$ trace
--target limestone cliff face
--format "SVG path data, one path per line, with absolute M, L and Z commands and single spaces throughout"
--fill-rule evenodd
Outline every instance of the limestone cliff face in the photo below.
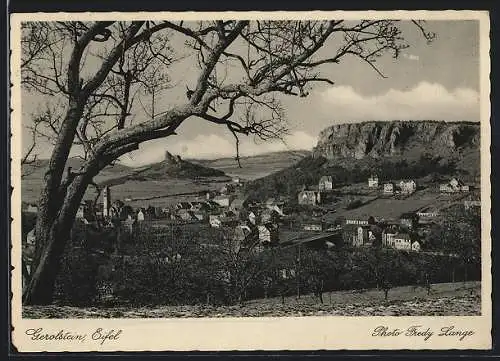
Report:
M 463 151 L 474 149 L 479 151 L 479 143 L 480 127 L 479 123 L 469 122 L 419 121 L 369 121 L 369 122 L 333 125 L 325 129 L 320 133 L 317 146 L 313 149 L 313 156 L 322 156 L 328 159 L 347 158 L 361 159 L 367 157 L 377 158 L 391 156 L 399 156 L 411 158 L 417 157 L 424 153 L 429 153 L 446 157 L 459 154 Z

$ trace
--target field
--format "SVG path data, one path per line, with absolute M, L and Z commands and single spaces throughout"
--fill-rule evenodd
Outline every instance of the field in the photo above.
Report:
M 322 305 L 317 298 L 310 295 L 305 295 L 299 298 L 293 297 L 284 298 L 284 304 L 280 298 L 273 298 L 250 301 L 243 305 L 231 306 L 196 305 L 190 306 L 158 306 L 134 308 L 128 307 L 99 308 L 95 307 L 82 308 L 56 305 L 46 306 L 23 306 L 23 318 L 130 318 L 217 317 L 322 316 L 446 316 L 461 315 L 480 315 L 480 282 L 468 282 L 466 283 L 452 283 L 434 284 L 430 295 L 423 289 L 409 286 L 394 288 L 389 293 L 388 301 L 384 300 L 383 292 L 377 290 L 339 291 L 324 294 L 324 301 Z
M 380 219 L 393 220 L 398 219 L 401 214 L 408 212 L 414 212 L 428 207 L 432 207 L 436 209 L 443 209 L 459 201 L 470 194 L 469 193 L 452 195 L 453 194 L 440 194 L 435 187 L 417 190 L 414 194 L 405 198 L 397 199 L 393 197 L 386 197 L 374 191 L 361 193 L 354 191 L 360 185 L 354 185 L 353 189 L 345 187 L 340 190 L 341 194 L 337 197 L 341 200 L 333 205 L 337 212 L 325 215 L 325 221 L 332 221 L 338 217 L 342 217 L 358 219 L 367 219 L 370 215 Z M 353 209 L 345 209 L 347 200 L 352 200 L 359 199 L 364 203 L 361 206 Z
M 242 157 L 240 160 L 242 168 L 238 167 L 238 164 L 234 158 L 224 158 L 213 160 L 192 160 L 192 162 L 201 164 L 205 166 L 224 171 L 228 175 L 234 177 L 240 177 L 246 180 L 252 180 L 263 177 L 292 165 L 311 153 L 308 151 L 283 151 L 248 157 Z
M 139 200 L 126 203 L 134 207 L 147 205 L 166 206 L 187 198 L 183 196 L 174 196 L 180 193 L 196 193 L 202 191 L 218 189 L 232 177 L 240 177 L 246 180 L 250 180 L 258 178 L 287 167 L 301 159 L 310 152 L 304 151 L 293 151 L 288 152 L 281 152 L 249 157 L 243 157 L 241 163 L 243 168 L 239 168 L 237 162 L 232 158 L 227 158 L 211 160 L 190 160 L 200 165 L 224 171 L 229 177 L 203 177 L 198 179 L 180 178 L 159 175 L 158 179 L 134 180 L 127 180 L 123 183 L 122 179 L 132 174 L 137 173 L 148 167 L 132 168 L 118 164 L 112 167 L 105 168 L 94 180 L 98 183 L 108 182 L 117 183 L 111 187 L 113 198 L 122 200 L 129 198 Z M 42 159 L 36 167 L 30 166 L 26 169 L 29 174 L 22 179 L 22 198 L 23 202 L 35 203 L 38 199 L 43 180 L 43 170 L 46 165 L 47 161 Z M 82 161 L 70 157 L 69 164 L 75 170 L 81 166 Z M 95 197 L 94 189 L 89 189 L 85 197 L 90 199 Z

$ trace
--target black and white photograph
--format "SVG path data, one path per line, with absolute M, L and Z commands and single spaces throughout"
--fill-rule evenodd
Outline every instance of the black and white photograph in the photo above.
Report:
M 366 347 L 410 348 L 416 337 L 422 348 L 439 348 L 439 341 L 458 348 L 491 345 L 490 235 L 489 28 L 487 12 L 433 12 L 382 12 L 268 13 L 174 13 L 26 14 L 11 19 L 12 146 L 13 218 L 13 318 L 19 322 L 17 340 L 29 349 L 127 347 L 126 340 L 146 339 L 146 333 L 128 331 L 116 322 L 143 322 L 143 331 L 154 318 L 156 333 L 167 320 L 172 333 L 178 323 L 185 334 L 190 324 L 219 327 L 224 322 L 236 322 L 235 338 L 248 332 L 252 339 L 244 348 L 267 348 L 266 323 L 297 321 L 297 331 L 290 322 L 280 331 L 300 334 L 300 322 L 352 323 L 348 331 L 365 336 Z M 149 349 L 199 348 L 212 347 L 194 337 L 176 347 L 151 335 Z M 69 322 L 96 322 L 100 328 L 72 329 Z M 294 349 L 292 338 L 278 342 L 277 348 Z M 323 347 L 344 348 L 325 337 Z M 229 336 L 228 348 L 239 349 Z M 226 325 L 221 335 L 231 333 Z M 313 332 L 331 332 L 320 327 Z

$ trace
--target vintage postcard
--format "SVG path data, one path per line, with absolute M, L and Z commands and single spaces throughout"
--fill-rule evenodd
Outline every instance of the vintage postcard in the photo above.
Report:
M 97 351 L 491 349 L 491 283 L 489 13 L 474 11 L 320 11 L 315 12 L 55 13 L 14 14 L 10 17 L 12 137 L 12 337 L 14 346 L 21 352 Z

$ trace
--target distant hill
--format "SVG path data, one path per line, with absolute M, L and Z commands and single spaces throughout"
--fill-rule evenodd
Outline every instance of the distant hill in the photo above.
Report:
M 22 172 L 25 176 L 25 178 L 38 179 L 43 179 L 45 171 L 48 166 L 49 160 L 47 159 L 37 159 L 34 163 L 28 164 L 22 166 Z M 117 162 L 113 165 L 107 167 L 102 170 L 99 176 L 101 178 L 107 178 L 117 176 L 130 172 L 133 169 Z M 67 160 L 66 168 L 71 167 L 74 171 L 78 171 L 78 170 L 85 162 L 80 158 L 72 157 Z
M 196 179 L 202 177 L 222 177 L 226 174 L 222 171 L 181 159 L 181 157 L 177 155 L 173 155 L 167 151 L 164 160 L 141 168 L 128 177 L 129 179 L 142 180 L 148 180 L 150 179 L 159 180 L 164 177 L 177 178 L 185 178 Z
M 24 175 L 21 181 L 22 187 L 22 200 L 28 202 L 37 202 L 43 183 L 44 176 L 48 165 L 49 159 L 37 159 L 34 163 L 22 166 L 22 174 Z M 97 183 L 103 183 L 115 179 L 122 179 L 131 173 L 134 169 L 119 163 L 117 163 L 103 169 L 98 176 L 94 177 Z M 83 160 L 79 158 L 69 158 L 66 167 L 71 167 L 74 171 L 78 171 L 83 164 Z
M 235 158 L 222 158 L 210 160 L 202 160 L 192 159 L 191 162 L 199 164 L 224 171 L 227 174 L 233 176 L 238 176 L 244 179 L 251 180 L 260 178 L 288 167 L 298 162 L 305 157 L 309 156 L 312 152 L 305 150 L 295 150 L 291 151 L 284 151 L 267 153 L 259 155 L 241 157 L 240 162 L 242 167 L 240 168 Z
M 468 122 L 420 121 L 380 121 L 349 124 L 339 124 L 327 128 L 320 133 L 317 146 L 313 150 L 312 155 L 304 158 L 294 165 L 249 183 L 246 189 L 251 198 L 261 199 L 283 193 L 294 197 L 302 185 L 316 185 L 322 175 L 332 175 L 335 184 L 364 182 L 373 173 L 384 179 L 418 178 L 427 176 L 438 177 L 449 175 L 457 175 L 469 182 L 477 181 L 480 174 L 479 123 Z
M 118 191 L 121 196 L 125 197 L 132 193 L 142 196 L 157 192 L 167 193 L 174 190 L 179 193 L 191 191 L 200 188 L 199 180 L 216 180 L 217 182 L 231 180 L 223 171 L 211 168 L 183 160 L 179 157 L 166 152 L 165 159 L 161 162 L 152 164 L 138 168 L 129 167 L 118 163 L 107 167 L 95 178 L 96 183 L 103 185 L 119 186 Z M 44 174 L 48 164 L 48 159 L 38 160 L 32 164 L 23 166 L 22 193 L 22 200 L 28 202 L 35 202 L 38 198 L 43 182 Z M 76 171 L 82 166 L 83 160 L 76 158 L 68 158 L 67 165 Z M 93 193 L 95 189 L 89 189 L 87 193 Z

